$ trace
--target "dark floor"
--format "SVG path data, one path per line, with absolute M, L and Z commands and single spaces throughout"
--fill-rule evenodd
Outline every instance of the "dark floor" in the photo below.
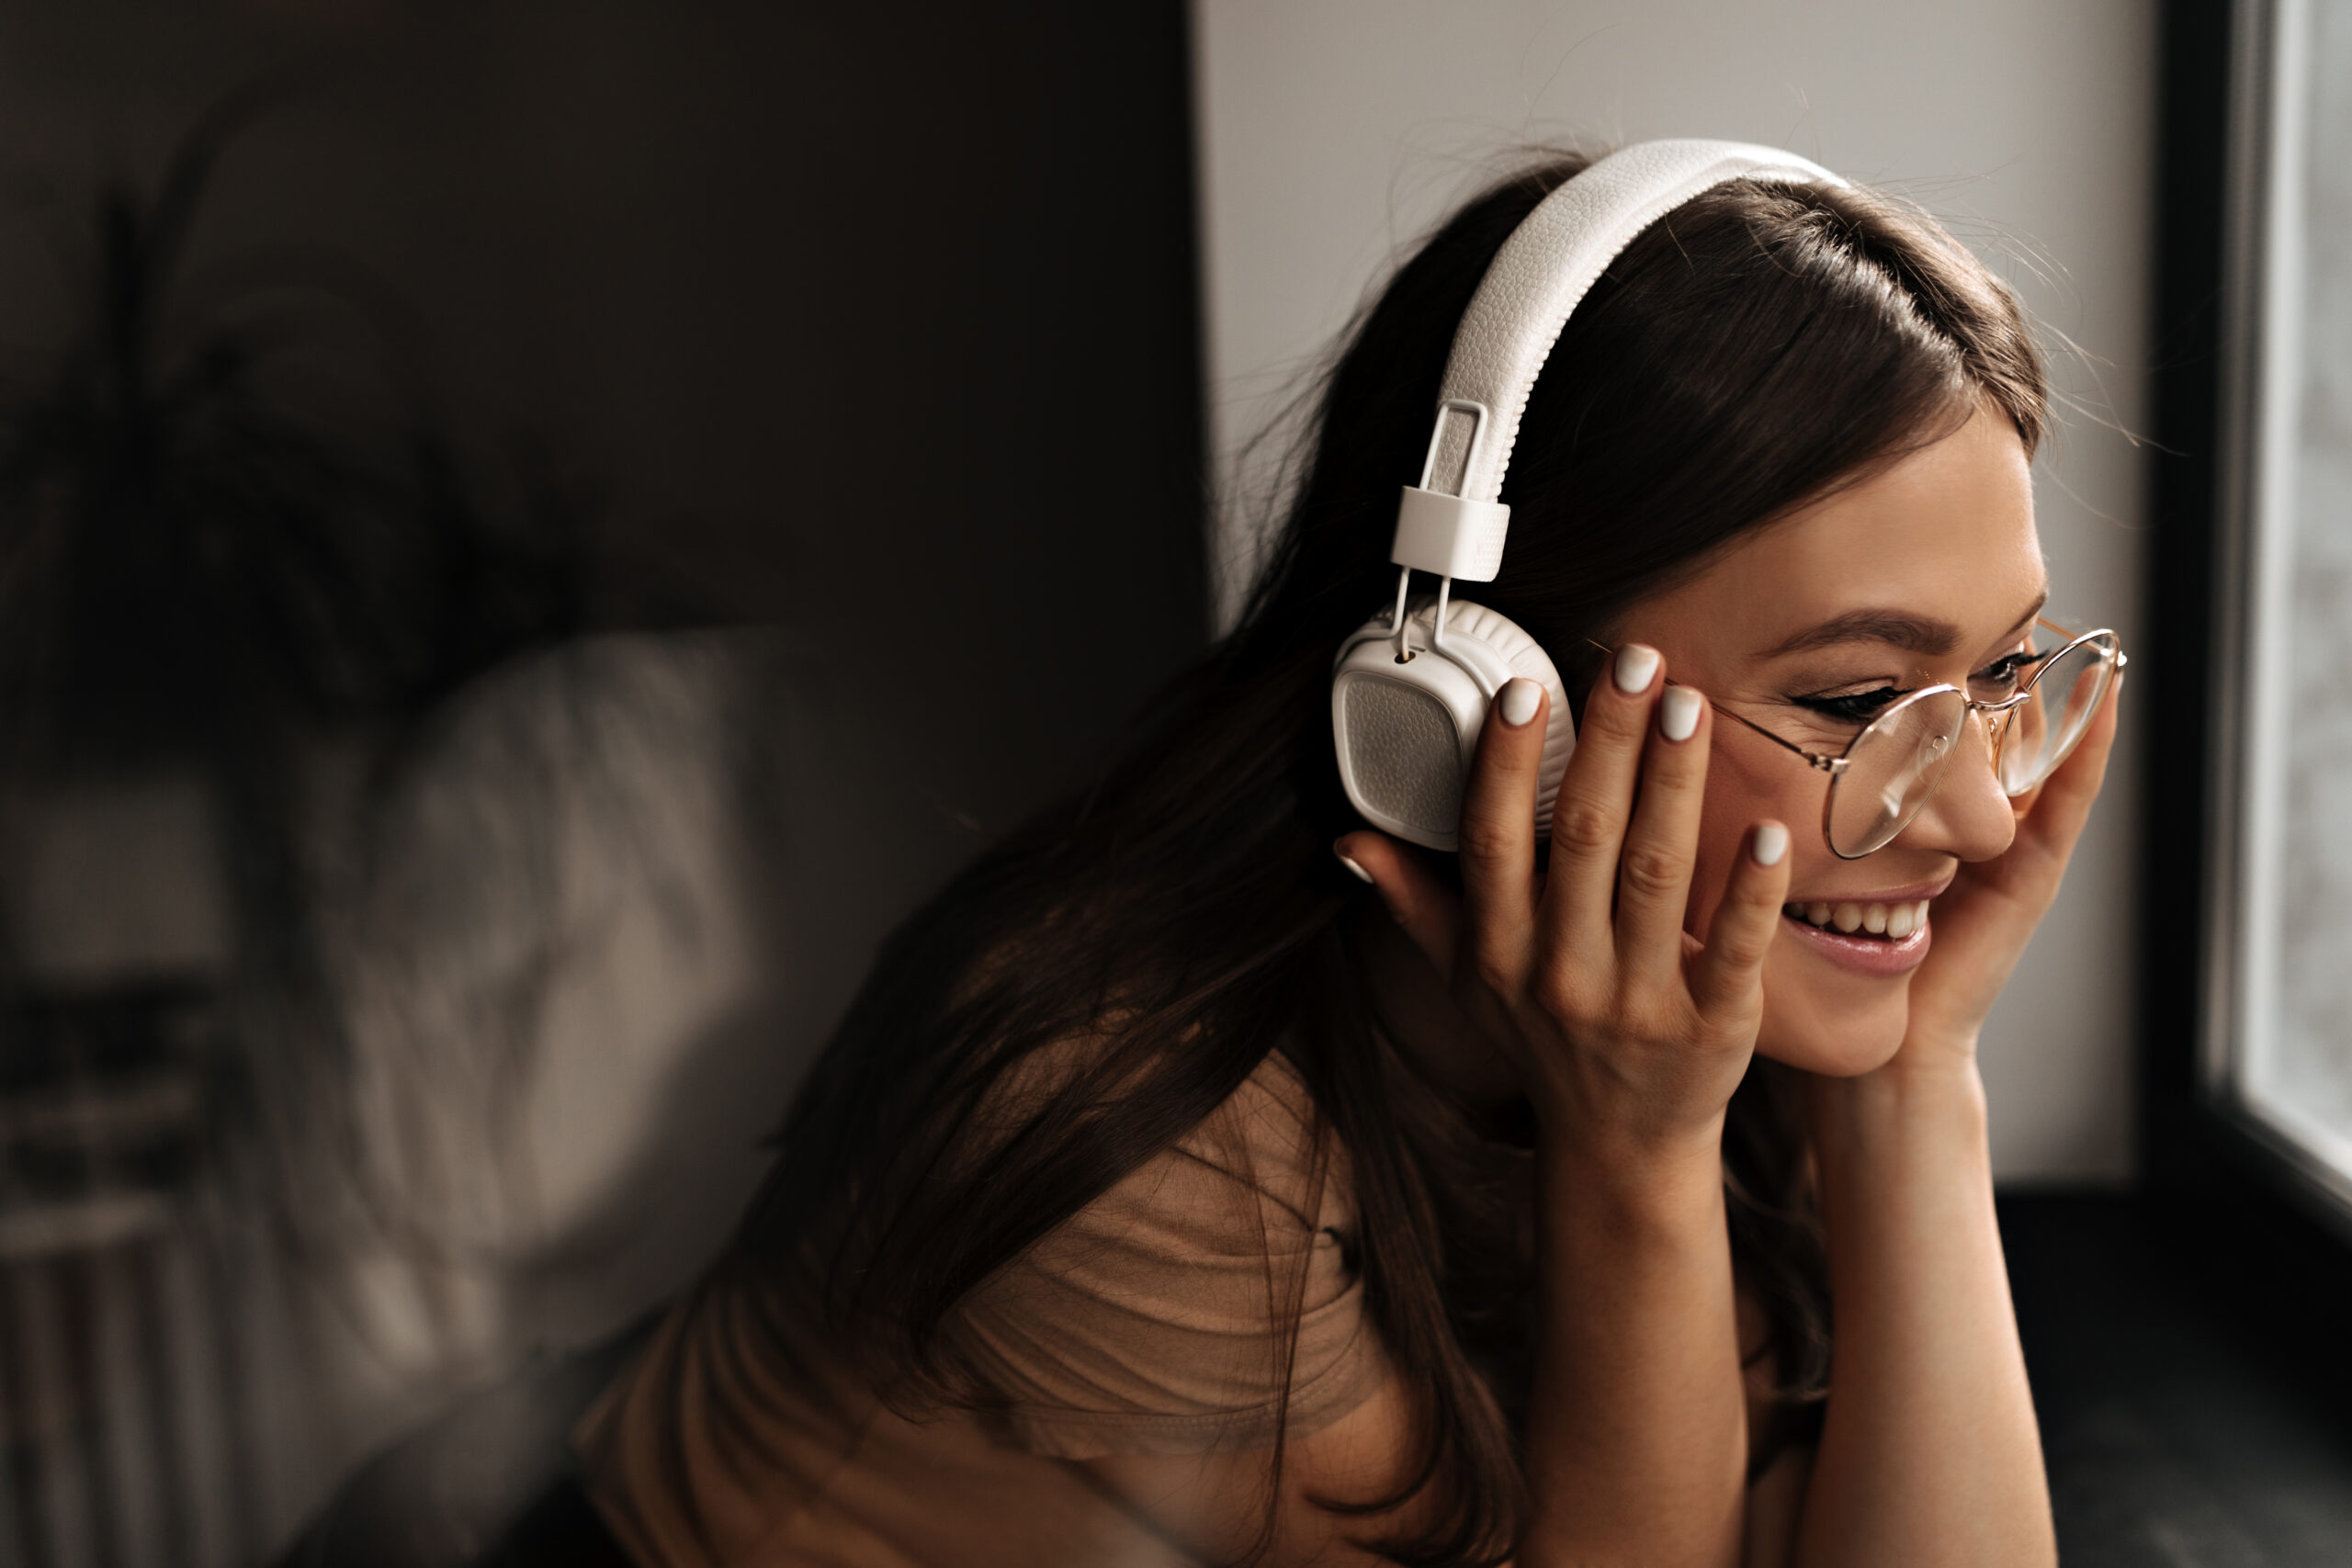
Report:
M 2352 1321 L 2319 1322 L 2293 1310 L 2292 1285 L 2254 1280 L 2226 1249 L 2193 1242 L 2159 1213 L 2127 1196 L 2009 1195 L 2000 1204 L 2018 1317 L 2042 1426 L 2064 1568 L 2352 1568 L 2352 1408 L 2340 1373 Z

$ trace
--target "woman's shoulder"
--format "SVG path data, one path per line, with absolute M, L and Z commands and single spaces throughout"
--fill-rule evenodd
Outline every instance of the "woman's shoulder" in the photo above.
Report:
M 1223 1196 L 1233 1218 L 1246 1224 L 1254 1206 L 1258 1219 L 1277 1232 L 1306 1233 L 1350 1228 L 1353 1213 L 1351 1172 L 1345 1153 L 1304 1077 L 1283 1052 L 1272 1051 L 1213 1112 L 1162 1153 L 1104 1196 L 1164 1203 L 1170 1182 L 1206 1189 L 1203 1196 Z
M 1100 1233 L 1145 1224 L 1209 1241 L 1228 1232 L 1231 1246 L 1262 1249 L 1265 1232 L 1297 1233 L 1345 1225 L 1353 1210 L 1348 1158 L 1301 1071 L 1280 1049 L 1269 1053 L 1220 1103 L 1067 1219 L 1059 1233 Z M 1035 1111 L 1093 1070 L 1099 1055 L 1080 1043 L 1037 1052 L 992 1093 L 981 1122 L 991 1140 L 1024 1134 Z M 1154 1090 L 1147 1073 L 1127 1083 L 1113 1078 L 1109 1092 L 1150 1093 Z M 1091 1099 L 1106 1086 L 1091 1084 L 1080 1098 Z
M 1091 1207 L 1122 1207 L 1191 1192 L 1196 1197 L 1227 1188 L 1257 1191 L 1309 1221 L 1324 1211 L 1317 1192 L 1349 1185 L 1347 1157 L 1302 1072 L 1280 1047 L 1271 1051 L 1219 1103 L 1098 1197 Z M 1150 1060 L 1125 1055 L 1115 1031 L 1072 1036 L 1034 1048 L 1000 1068 L 977 1097 L 949 1168 L 964 1178 L 978 1174 L 989 1156 L 1025 1143 L 1073 1111 L 1082 1114 L 1115 1100 L 1163 1092 Z
M 951 1332 L 983 1382 L 995 1390 L 1024 1446 L 1070 1458 L 1117 1452 L 1196 1452 L 1221 1444 L 1263 1441 L 1285 1406 L 1295 1432 L 1314 1428 L 1355 1406 L 1373 1384 L 1378 1362 L 1363 1309 L 1347 1166 L 1297 1069 L 1277 1053 L 1260 1065 L 1209 1116 L 1084 1205 L 997 1272 L 958 1309 Z

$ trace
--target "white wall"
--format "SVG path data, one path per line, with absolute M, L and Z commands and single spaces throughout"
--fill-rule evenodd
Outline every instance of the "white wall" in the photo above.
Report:
M 1228 509 L 1256 483 L 1232 459 L 1405 245 L 1479 181 L 1494 158 L 1527 142 L 1606 143 L 1667 135 L 1720 136 L 1786 145 L 1861 181 L 1893 186 L 1925 203 L 2021 288 L 2052 351 L 2066 426 L 2036 465 L 2041 527 L 2053 577 L 2053 611 L 2114 626 L 2140 651 L 2141 466 L 2124 429 L 2141 429 L 2154 76 L 2154 7 L 2123 0 L 1194 0 L 1212 434 L 1225 461 Z M 2130 1175 L 2133 768 L 2122 758 L 2063 897 L 1995 1017 L 1983 1048 L 1997 1172 L 2007 1180 L 2118 1180 Z M 1221 548 L 1230 577 L 1248 553 L 1247 530 L 1229 514 Z

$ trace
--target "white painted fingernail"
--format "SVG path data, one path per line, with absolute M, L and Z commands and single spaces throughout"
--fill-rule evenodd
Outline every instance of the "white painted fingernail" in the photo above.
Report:
M 1688 739 L 1695 730 L 1701 712 L 1701 698 L 1696 692 L 1679 686 L 1668 689 L 1661 702 L 1660 728 L 1668 739 L 1678 742 Z
M 1754 834 L 1752 852 L 1758 864 L 1768 867 L 1777 864 L 1783 858 L 1789 844 L 1788 829 L 1780 823 L 1767 823 L 1758 826 Z
M 1620 690 L 1630 694 L 1642 693 L 1648 689 L 1661 661 L 1657 651 L 1640 644 L 1628 644 L 1619 650 L 1615 660 L 1613 677 Z
M 1374 879 L 1365 868 L 1340 851 L 1335 845 L 1333 851 L 1336 857 L 1344 867 L 1363 882 L 1368 885 L 1373 884 Z
M 1542 693 L 1537 682 L 1523 678 L 1516 678 L 1505 682 L 1498 694 L 1498 706 L 1504 724 L 1514 728 L 1525 726 L 1536 716 Z

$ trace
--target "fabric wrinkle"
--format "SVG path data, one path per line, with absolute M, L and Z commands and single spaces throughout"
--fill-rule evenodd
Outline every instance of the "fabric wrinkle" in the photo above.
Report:
M 1102 1494 L 1078 1461 L 1118 1455 L 1190 1455 L 1294 1442 L 1345 1416 L 1378 1391 L 1388 1371 L 1365 1316 L 1345 1150 L 1330 1144 L 1298 1071 L 1277 1052 L 1210 1116 L 1024 1250 L 975 1290 L 942 1325 L 943 1351 L 973 1378 L 974 1399 L 913 1414 L 854 1382 L 841 1359 L 810 1342 L 794 1352 L 826 1381 L 825 1399 L 795 1389 L 723 1291 L 678 1312 L 575 1434 L 599 1509 L 648 1568 L 775 1568 L 823 1562 L 855 1568 L 1120 1562 L 1175 1567 L 1182 1552 Z M 1059 1071 L 1084 1070 L 1084 1053 L 1053 1052 L 1027 1062 L 1014 1089 L 983 1109 L 989 1125 L 1020 1128 Z M 680 1464 L 659 1463 L 664 1427 L 677 1428 Z M 705 1551 L 686 1520 L 706 1519 L 718 1553 Z M 749 1366 L 735 1387 L 707 1374 Z M 1282 1333 L 1295 1309 L 1295 1340 Z

